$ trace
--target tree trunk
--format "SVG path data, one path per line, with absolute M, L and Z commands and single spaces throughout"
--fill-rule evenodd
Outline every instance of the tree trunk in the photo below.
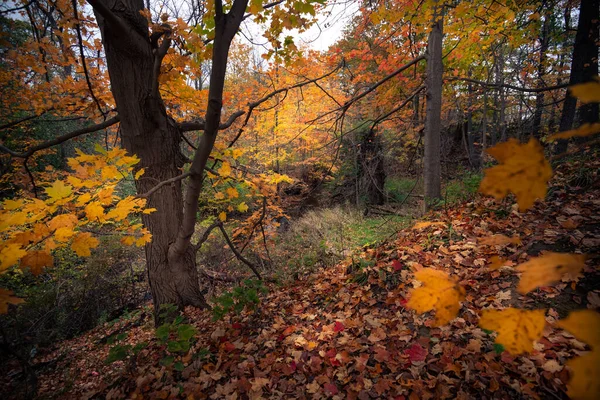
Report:
M 598 29 L 600 0 L 582 0 L 580 4 L 579 20 L 572 57 L 569 85 L 572 85 L 589 81 L 598 75 Z M 572 129 L 576 111 L 577 100 L 567 91 L 561 116 L 559 131 L 566 131 Z M 585 104 L 581 108 L 582 122 L 592 122 L 597 121 L 599 109 L 597 104 Z M 560 140 L 555 148 L 555 153 L 561 153 L 567 150 L 567 140 Z
M 442 77 L 443 73 L 442 54 L 443 20 L 441 13 L 441 7 L 436 5 L 436 11 L 434 14 L 434 20 L 428 41 L 427 76 L 426 81 L 427 91 L 426 96 L 427 100 L 424 133 L 424 207 L 426 211 L 433 200 L 441 198 L 441 176 L 440 143 L 441 121 L 442 89 Z
M 184 162 L 180 149 L 181 136 L 173 120 L 168 116 L 156 84 L 158 77 L 154 71 L 155 52 L 148 38 L 148 27 L 145 19 L 138 13 L 144 6 L 141 0 L 123 0 L 125 7 L 121 9 L 113 9 L 113 13 L 125 21 L 130 30 L 126 36 L 98 13 L 95 13 L 100 27 L 113 94 L 121 120 L 120 130 L 123 148 L 140 158 L 139 168 L 144 168 L 145 172 L 136 182 L 137 193 L 146 193 L 158 183 L 179 175 Z M 152 234 L 152 240 L 145 248 L 148 278 L 156 311 L 163 304 L 175 304 L 180 307 L 188 305 L 208 307 L 199 289 L 198 276 L 193 249 L 190 244 L 185 253 L 178 257 L 170 260 L 168 256 L 169 245 L 175 241 L 183 216 L 183 201 L 181 180 L 157 190 L 148 200 L 148 207 L 157 208 L 156 212 L 142 216 L 143 224 Z
M 542 27 L 542 31 L 539 37 L 540 46 L 539 55 L 539 60 L 537 70 L 538 87 L 544 87 L 546 85 L 543 79 L 544 75 L 546 59 L 546 54 L 548 50 L 550 38 L 549 39 L 550 29 L 550 16 L 546 14 Z M 536 107 L 534 113 L 532 132 L 532 136 L 538 139 L 542 136 L 541 126 L 543 107 L 545 96 L 544 92 L 538 92 L 536 98 Z

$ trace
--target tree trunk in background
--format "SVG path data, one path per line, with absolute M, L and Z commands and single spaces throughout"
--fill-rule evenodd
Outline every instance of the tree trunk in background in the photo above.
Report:
M 386 176 L 384 166 L 383 148 L 380 136 L 373 130 L 368 130 L 361 139 L 359 157 L 358 161 L 359 181 L 360 193 L 366 196 L 367 204 L 382 205 L 385 201 L 385 196 L 384 189 Z
M 539 37 L 540 46 L 538 67 L 537 69 L 538 87 L 543 87 L 547 86 L 543 79 L 545 70 L 546 56 L 549 47 L 550 19 L 550 15 L 545 15 L 543 24 L 542 25 L 542 30 Z M 535 108 L 531 135 L 536 138 L 540 138 L 542 134 L 541 125 L 543 110 L 543 106 L 545 97 L 544 92 L 538 92 L 536 98 L 536 108 Z
M 432 201 L 441 198 L 441 165 L 440 156 L 441 115 L 442 95 L 442 77 L 443 73 L 442 54 L 443 20 L 441 13 L 441 7 L 436 5 L 437 10 L 434 14 L 434 22 L 429 37 L 427 51 L 428 55 L 427 62 L 427 76 L 426 81 L 427 91 L 426 96 L 427 100 L 424 133 L 424 209 L 428 209 Z
M 580 4 L 579 20 L 572 57 L 569 85 L 590 81 L 598 76 L 598 32 L 600 0 L 582 0 Z M 577 100 L 567 91 L 561 116 L 559 131 L 566 131 L 572 129 L 576 112 Z M 594 104 L 590 104 L 582 105 L 580 109 L 582 123 L 589 122 L 594 122 L 598 120 L 599 107 L 598 103 Z M 560 140 L 555 147 L 555 153 L 561 153 L 566 151 L 568 142 L 565 140 Z
M 144 6 L 141 0 L 123 0 L 124 7 L 120 7 L 112 12 L 125 21 L 131 30 L 125 35 L 117 30 L 97 12 L 96 16 L 101 32 L 113 94 L 121 120 L 120 129 L 123 147 L 130 153 L 138 156 L 141 160 L 137 167 L 145 168 L 145 174 L 135 182 L 138 193 L 145 193 L 158 183 L 179 175 L 184 162 L 180 149 L 181 136 L 174 122 L 168 115 L 159 93 L 153 88 L 155 77 L 153 72 L 154 58 L 152 46 L 148 38 L 147 20 L 138 13 Z M 200 291 L 194 253 L 190 245 L 183 257 L 172 263 L 168 258 L 169 245 L 175 241 L 183 216 L 183 202 L 181 181 L 162 187 L 148 199 L 148 207 L 157 208 L 156 212 L 142 216 L 144 225 L 153 235 L 152 240 L 145 248 L 148 277 L 155 307 L 157 311 L 161 304 L 191 305 L 205 307 L 206 303 Z

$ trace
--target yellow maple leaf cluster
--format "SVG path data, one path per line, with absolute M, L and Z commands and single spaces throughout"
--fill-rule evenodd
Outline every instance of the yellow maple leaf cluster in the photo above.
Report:
M 45 199 L 23 198 L 0 202 L 0 273 L 4 273 L 14 266 L 29 270 L 36 276 L 55 263 L 52 254 L 54 249 L 62 247 L 70 247 L 73 252 L 82 257 L 91 256 L 91 250 L 99 246 L 99 240 L 88 231 L 89 227 L 110 224 L 112 231 L 123 236 L 123 244 L 142 246 L 151 240 L 151 234 L 140 224 L 131 224 L 127 218 L 131 215 L 154 212 L 155 209 L 146 208 L 146 200 L 130 196 L 121 199 L 115 193 L 115 186 L 127 176 L 131 176 L 134 167 L 139 161 L 136 157 L 128 156 L 124 149 L 117 148 L 107 151 L 98 146 L 96 154 L 86 154 L 77 150 L 78 157 L 68 159 L 68 164 L 74 172 L 65 179 L 59 179 L 47 185 L 45 189 Z M 11 298 L 4 290 L 0 297 L 0 312 L 6 308 Z M 137 177 L 142 174 L 138 170 Z

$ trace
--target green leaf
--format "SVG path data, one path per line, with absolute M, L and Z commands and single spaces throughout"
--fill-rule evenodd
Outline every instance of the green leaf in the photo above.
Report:
M 160 340 L 164 342 L 168 339 L 170 332 L 170 324 L 164 324 L 162 325 L 156 329 L 156 337 Z
M 142 350 L 148 346 L 148 343 L 146 342 L 141 342 L 137 344 L 133 347 L 133 353 L 136 355 Z
M 178 336 L 179 340 L 187 341 L 191 339 L 196 333 L 196 330 L 194 326 L 187 324 L 183 325 L 178 326 Z
M 185 368 L 183 363 L 180 361 L 174 363 L 173 368 L 177 371 L 181 372 Z
M 108 364 L 115 363 L 113 362 L 125 360 L 128 356 L 131 349 L 131 345 L 117 345 L 109 348 L 109 353 L 105 361 Z
M 181 342 L 175 341 L 169 341 L 167 345 L 167 350 L 170 352 L 177 352 L 182 351 Z
M 498 354 L 501 354 L 505 349 L 503 345 L 498 343 L 494 343 L 493 347 L 495 352 Z
M 168 367 L 173 364 L 174 360 L 174 356 L 166 356 L 159 361 L 159 364 L 163 366 Z

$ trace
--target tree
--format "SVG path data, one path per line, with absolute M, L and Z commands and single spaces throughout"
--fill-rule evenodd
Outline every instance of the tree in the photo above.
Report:
M 156 310 L 168 303 L 185 306 L 209 307 L 199 289 L 195 257 L 196 247 L 190 242 L 194 233 L 205 169 L 219 131 L 229 126 L 245 112 L 239 111 L 232 114 L 226 123 L 221 122 L 224 85 L 230 47 L 243 19 L 252 14 L 268 13 L 271 17 L 270 40 L 278 44 L 278 37 L 284 26 L 290 28 L 307 23 L 301 16 L 305 13 L 315 15 L 314 3 L 321 1 L 294 2 L 286 5 L 283 1 L 263 5 L 261 1 L 253 1 L 248 9 L 248 0 L 235 0 L 231 3 L 215 0 L 213 9 L 208 8 L 202 17 L 203 26 L 196 27 L 205 34 L 204 51 L 210 55 L 211 69 L 206 110 L 204 119 L 196 117 L 191 121 L 177 122 L 167 109 L 160 89 L 161 67 L 175 40 L 178 46 L 182 46 L 182 38 L 176 36 L 175 28 L 166 15 L 161 16 L 162 24 L 153 24 L 151 32 L 143 0 L 87 0 L 93 9 L 100 31 L 112 93 L 118 114 L 108 120 L 100 102 L 96 102 L 106 121 L 79 131 L 69 133 L 20 153 L 3 147 L 4 151 L 15 157 L 27 158 L 36 151 L 58 144 L 75 137 L 120 123 L 119 131 L 123 147 L 142 161 L 135 168 L 146 172 L 135 181 L 138 194 L 148 199 L 148 206 L 158 211 L 142 215 L 143 222 L 152 234 L 152 240 L 145 248 L 149 282 Z M 203 134 L 187 173 L 181 173 L 185 160 L 181 150 L 182 134 L 191 130 L 202 130 Z M 61 10 L 60 15 L 77 14 L 77 1 L 72 1 L 71 10 Z M 91 96 L 95 99 L 87 69 L 85 74 Z M 80 49 L 84 45 L 80 34 L 78 42 Z M 51 80 L 51 73 L 46 69 L 47 78 Z M 190 44 L 186 51 L 195 50 Z M 24 8 L 29 10 L 30 4 L 24 4 Z M 86 66 L 82 50 L 82 62 Z

